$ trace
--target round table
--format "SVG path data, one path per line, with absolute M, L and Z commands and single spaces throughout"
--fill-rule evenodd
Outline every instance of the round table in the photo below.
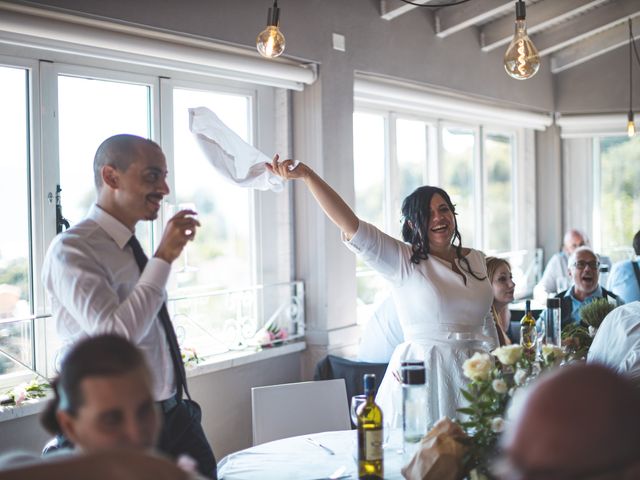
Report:
M 316 480 L 327 479 L 342 466 L 346 467 L 340 479 L 357 479 L 357 442 L 355 429 L 311 434 L 277 440 L 256 446 L 228 455 L 220 461 L 218 468 L 218 477 L 222 480 L 287 480 Z M 401 451 L 402 437 L 400 430 L 393 430 L 384 449 L 384 479 L 403 479 L 399 469 L 411 459 L 405 457 Z M 308 441 L 308 437 L 334 451 L 334 455 Z

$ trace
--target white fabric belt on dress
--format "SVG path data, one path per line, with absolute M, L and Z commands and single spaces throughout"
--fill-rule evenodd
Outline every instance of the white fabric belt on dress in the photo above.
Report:
M 427 340 L 444 341 L 450 340 L 467 341 L 492 342 L 493 339 L 484 333 L 482 325 L 471 325 L 443 323 L 430 325 L 426 330 L 424 325 L 406 326 L 404 328 L 406 341 L 415 342 L 419 342 Z

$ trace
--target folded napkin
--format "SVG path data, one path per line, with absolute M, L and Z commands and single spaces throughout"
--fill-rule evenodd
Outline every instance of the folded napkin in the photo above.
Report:
M 458 480 L 463 477 L 463 456 L 468 448 L 461 442 L 467 437 L 461 427 L 445 417 L 437 422 L 434 426 L 421 441 L 420 447 L 409 463 L 402 468 L 401 473 L 406 480 Z
M 265 163 L 271 162 L 271 159 L 245 141 L 222 122 L 214 112 L 205 107 L 189 108 L 189 121 L 190 129 L 205 156 L 217 172 L 230 182 L 238 186 L 278 192 L 283 191 L 283 180 L 266 169 Z

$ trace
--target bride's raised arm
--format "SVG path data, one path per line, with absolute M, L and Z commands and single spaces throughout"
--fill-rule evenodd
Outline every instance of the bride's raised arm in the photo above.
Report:
M 359 225 L 359 219 L 351 209 L 331 186 L 330 186 L 308 166 L 300 162 L 294 168 L 294 160 L 289 160 L 279 161 L 279 156 L 275 155 L 272 162 L 266 164 L 270 171 L 284 179 L 301 179 L 307 186 L 309 190 L 325 213 L 332 221 L 345 235 L 348 241 L 356 232 Z

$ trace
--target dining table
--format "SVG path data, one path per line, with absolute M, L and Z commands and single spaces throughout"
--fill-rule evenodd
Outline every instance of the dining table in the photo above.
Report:
M 218 478 L 222 480 L 291 480 L 358 479 L 357 462 L 357 430 L 345 430 L 309 434 L 280 439 L 255 446 L 227 455 L 218 464 Z M 383 446 L 384 479 L 402 479 L 401 468 L 410 460 L 410 456 L 402 451 L 402 430 L 392 430 Z

